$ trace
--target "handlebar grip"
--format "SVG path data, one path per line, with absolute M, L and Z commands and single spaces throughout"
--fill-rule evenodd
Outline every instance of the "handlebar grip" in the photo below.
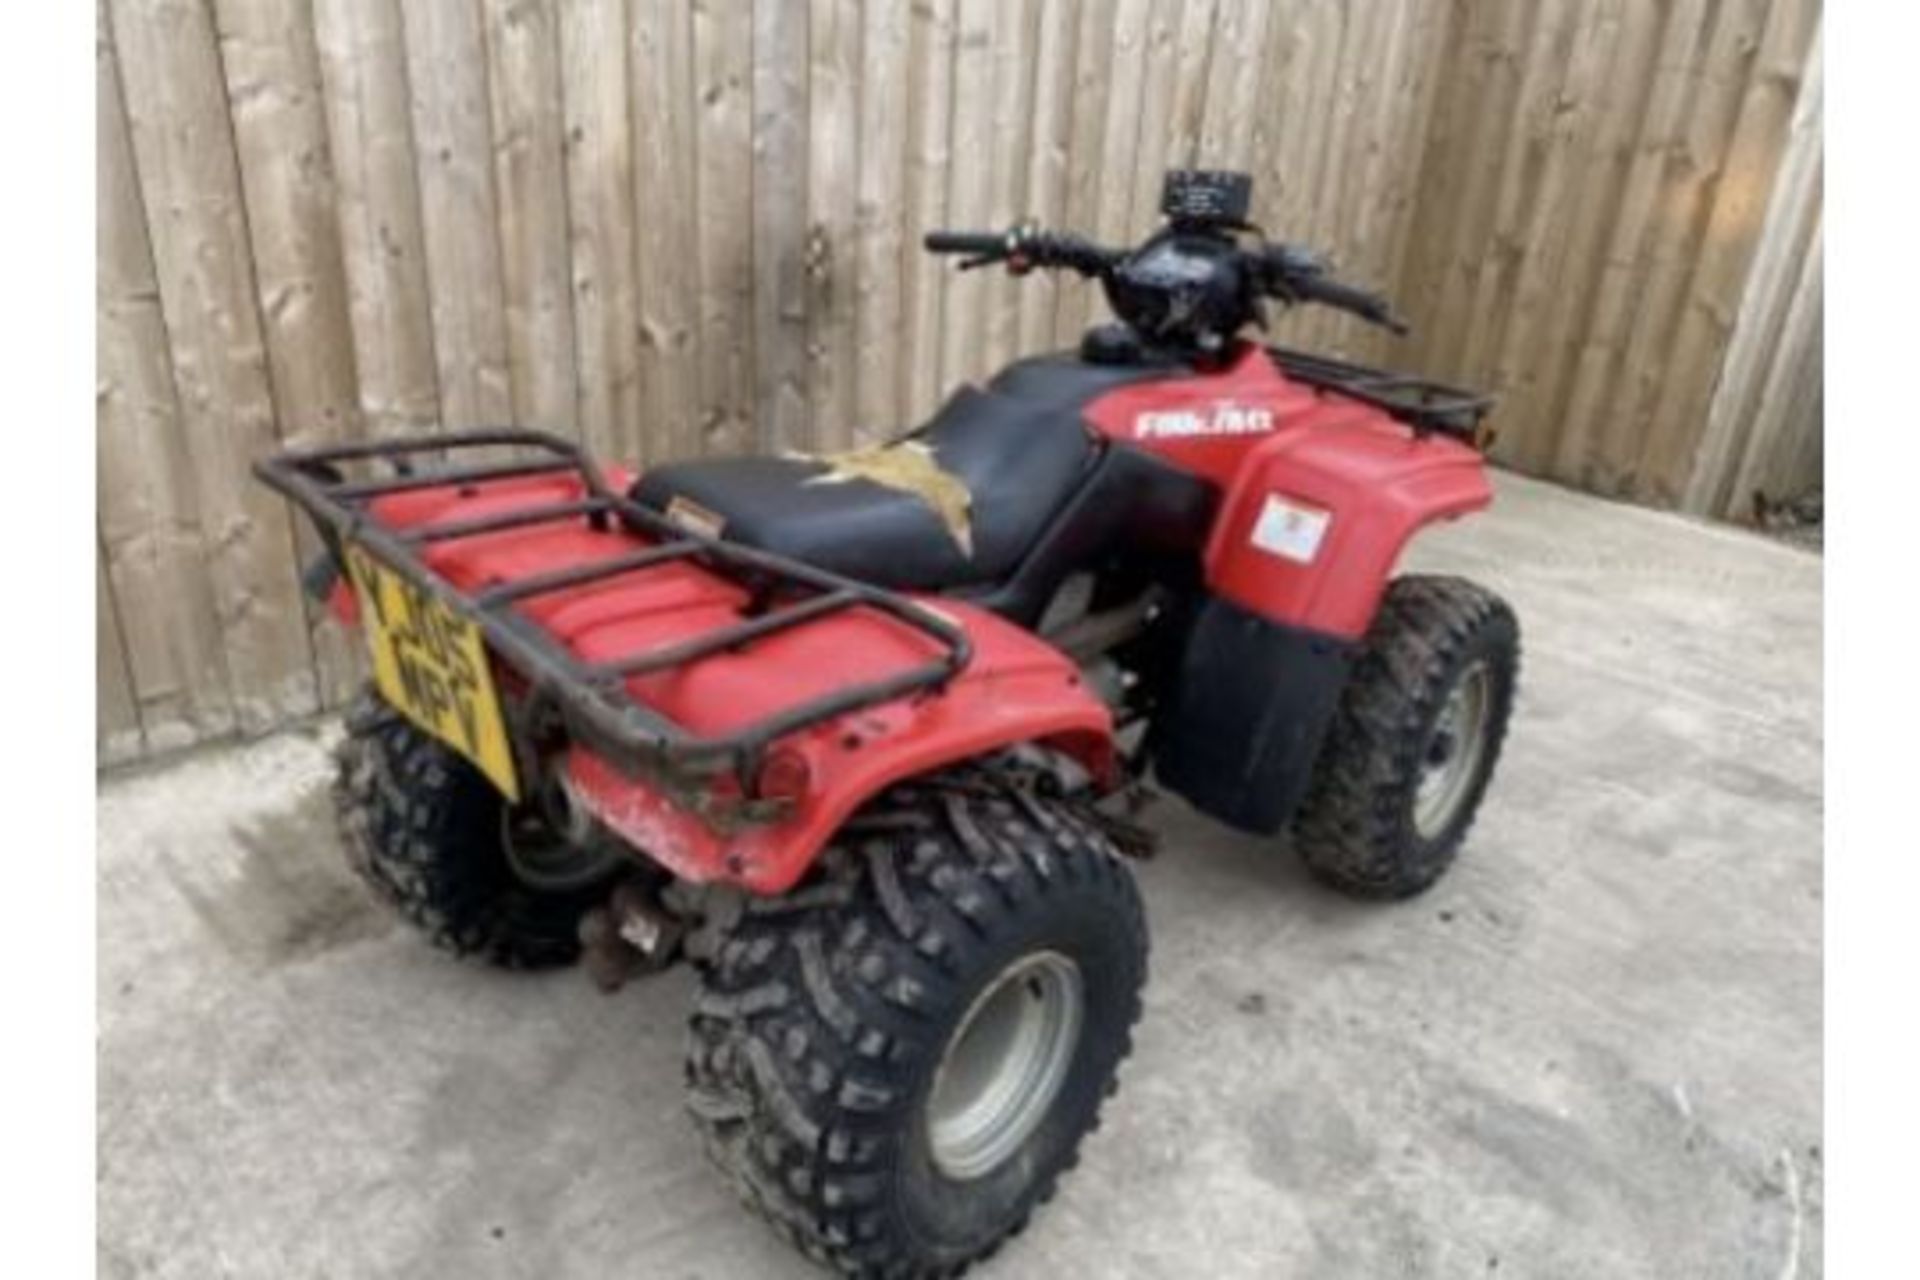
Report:
M 1394 315 L 1385 299 L 1368 291 L 1321 276 L 1309 276 L 1289 282 L 1289 286 L 1298 296 L 1342 310 L 1398 333 L 1406 333 L 1407 325 Z
M 1001 255 L 1007 250 L 1008 235 L 1003 232 L 970 232 L 943 230 L 926 232 L 923 242 L 925 249 L 932 253 L 983 255 Z

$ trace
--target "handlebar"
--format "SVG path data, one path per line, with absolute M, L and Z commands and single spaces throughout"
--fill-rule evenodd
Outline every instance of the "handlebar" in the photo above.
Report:
M 1289 291 L 1297 298 L 1316 302 L 1345 311 L 1361 319 L 1401 335 L 1408 333 L 1408 325 L 1393 314 L 1387 300 L 1376 294 L 1320 275 L 1288 282 Z
M 1107 277 L 1131 255 L 1127 251 L 1104 248 L 1071 233 L 1046 232 L 1032 226 L 1017 226 L 1002 232 L 935 230 L 925 234 L 923 244 L 932 253 L 968 255 L 960 265 L 963 271 L 1004 261 L 1016 275 L 1042 267 L 1067 268 L 1092 277 Z M 1338 309 L 1398 334 L 1409 332 L 1406 323 L 1393 314 L 1390 304 L 1381 296 L 1330 277 L 1328 263 L 1314 252 L 1294 245 L 1277 244 L 1237 250 L 1259 292 L 1289 303 L 1311 301 Z
M 1075 234 L 1043 231 L 1033 226 L 1017 226 L 1004 232 L 929 231 L 922 242 L 929 252 L 971 255 L 960 264 L 963 270 L 1005 261 L 1016 275 L 1041 267 L 1072 269 L 1086 276 L 1103 276 L 1126 256 L 1120 251 L 1103 248 Z
M 1265 291 L 1287 301 L 1312 301 L 1341 310 L 1400 335 L 1408 332 L 1407 324 L 1393 314 L 1390 304 L 1380 295 L 1331 278 L 1328 261 L 1311 251 L 1295 245 L 1268 245 L 1260 254 L 1260 273 Z

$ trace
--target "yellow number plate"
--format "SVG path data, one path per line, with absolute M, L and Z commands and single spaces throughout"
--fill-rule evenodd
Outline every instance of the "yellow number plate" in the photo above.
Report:
M 371 649 L 376 684 L 382 695 L 411 721 L 470 760 L 510 799 L 519 800 L 519 789 L 510 743 L 479 626 L 437 597 L 414 586 L 356 543 L 346 546 L 346 560 L 359 597 L 362 624 Z

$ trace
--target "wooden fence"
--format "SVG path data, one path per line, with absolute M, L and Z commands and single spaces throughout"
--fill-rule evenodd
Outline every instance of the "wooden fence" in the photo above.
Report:
M 1101 305 L 1077 282 L 953 271 L 916 249 L 928 227 L 1001 227 L 1026 216 L 1122 243 L 1151 225 L 1161 171 L 1185 162 L 1253 170 L 1258 215 L 1274 234 L 1328 248 L 1348 274 L 1395 291 L 1421 335 L 1397 349 L 1341 316 L 1289 316 L 1283 336 L 1499 389 L 1502 460 L 1610 493 L 1736 516 L 1753 488 L 1788 489 L 1819 474 L 1820 160 L 1817 0 L 439 0 L 106 0 L 100 11 L 98 71 L 99 734 L 103 761 L 269 726 L 342 700 L 357 676 L 353 651 L 301 601 L 296 574 L 311 538 L 246 470 L 272 446 L 509 421 L 558 428 L 613 456 L 648 460 L 702 451 L 829 447 L 878 438 L 1014 354 L 1072 342 Z
M 1752 491 L 1733 488 L 1740 475 L 1792 486 L 1818 474 L 1818 373 L 1808 398 L 1789 385 L 1764 413 L 1754 395 L 1779 368 L 1797 383 L 1808 360 L 1818 370 L 1820 119 L 1816 0 L 1496 0 L 1462 6 L 1440 56 L 1455 87 L 1436 109 L 1423 157 L 1413 250 L 1399 280 L 1399 297 L 1423 326 L 1408 355 L 1423 370 L 1501 391 L 1502 461 L 1599 491 L 1716 515 L 1743 515 Z

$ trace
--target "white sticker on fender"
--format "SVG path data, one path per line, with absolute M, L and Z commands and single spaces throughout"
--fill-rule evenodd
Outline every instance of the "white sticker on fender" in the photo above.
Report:
M 1331 512 L 1269 494 L 1253 528 L 1250 541 L 1254 546 L 1278 556 L 1304 564 L 1311 563 L 1316 556 L 1331 520 Z

